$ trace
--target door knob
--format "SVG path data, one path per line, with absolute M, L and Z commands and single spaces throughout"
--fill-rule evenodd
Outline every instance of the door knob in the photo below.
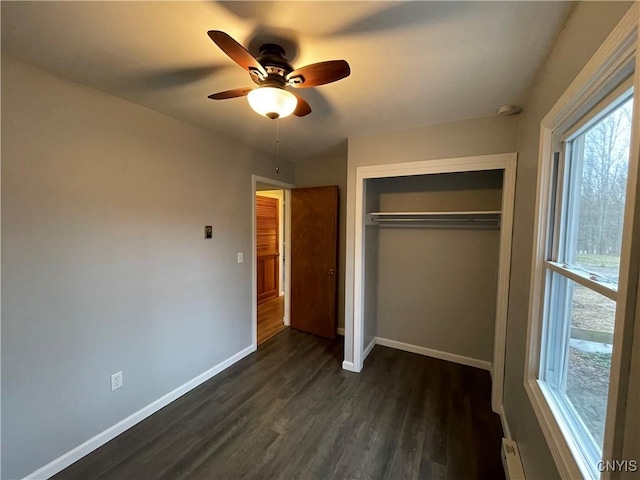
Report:
M 330 275 L 335 275 L 335 270 L 331 268 L 331 270 L 330 268 L 328 272 L 329 274 Z

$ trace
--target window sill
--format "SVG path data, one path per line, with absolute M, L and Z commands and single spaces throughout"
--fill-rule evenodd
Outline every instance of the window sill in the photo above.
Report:
M 524 383 L 528 396 L 540 425 L 561 477 L 569 479 L 585 478 L 590 479 L 594 478 L 589 467 L 584 461 L 577 446 L 564 427 L 556 419 L 559 414 L 554 405 L 549 402 L 538 380 L 534 379 L 527 379 Z

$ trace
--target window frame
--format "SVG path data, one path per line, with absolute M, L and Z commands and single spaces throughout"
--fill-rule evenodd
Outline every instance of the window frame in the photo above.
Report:
M 549 337 L 548 327 L 542 321 L 551 287 L 547 277 L 554 271 L 567 278 L 594 290 L 617 302 L 612 360 L 603 448 L 603 460 L 620 459 L 626 411 L 622 403 L 628 384 L 628 374 L 631 355 L 631 343 L 635 306 L 638 299 L 634 281 L 638 278 L 640 258 L 640 200 L 637 190 L 638 186 L 640 71 L 638 55 L 639 4 L 635 1 L 623 18 L 541 123 L 533 257 L 524 378 L 524 386 L 560 473 L 563 478 L 610 478 L 609 471 L 599 474 L 585 460 L 568 429 L 565 418 L 572 418 L 571 406 L 554 397 L 555 393 L 537 378 L 541 365 L 541 349 Z M 559 242 L 549 240 L 564 235 L 563 226 L 556 224 L 556 211 L 562 199 L 562 191 L 555 193 L 554 179 L 570 178 L 562 170 L 564 163 L 553 153 L 558 150 L 561 156 L 568 155 L 564 144 L 558 143 L 557 132 L 562 129 L 565 133 L 563 140 L 577 137 L 582 129 L 602 112 L 597 108 L 618 91 L 625 78 L 631 76 L 635 88 L 633 100 L 632 132 L 618 289 L 614 291 L 611 286 L 585 277 L 580 271 L 565 268 L 557 262 L 549 262 L 550 247 L 556 248 Z M 559 258 L 556 251 L 552 258 Z M 563 372 L 559 372 L 561 382 Z

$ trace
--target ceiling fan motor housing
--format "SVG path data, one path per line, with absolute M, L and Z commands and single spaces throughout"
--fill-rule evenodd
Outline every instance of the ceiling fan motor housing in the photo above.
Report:
M 285 90 L 286 84 L 286 76 L 294 69 L 288 62 L 285 57 L 285 50 L 280 46 L 272 43 L 262 44 L 259 50 L 261 55 L 256 59 L 264 68 L 268 74 L 266 78 L 260 76 L 252 75 L 253 80 L 260 88 L 269 87 Z M 280 117 L 280 114 L 276 112 L 267 112 L 263 114 L 270 119 L 276 119 Z
M 273 86 L 277 83 L 280 87 L 284 87 L 286 82 L 286 75 L 293 71 L 293 67 L 288 62 L 285 57 L 285 52 L 283 48 L 275 44 L 265 44 L 260 47 L 260 55 L 257 59 L 267 72 L 268 76 L 266 79 L 260 77 L 256 72 L 252 76 L 253 81 L 260 86 L 268 85 Z
M 260 55 L 257 60 L 264 66 L 279 66 L 289 71 L 293 71 L 293 68 L 286 59 L 285 54 L 285 50 L 279 45 L 269 43 L 261 46 L 260 49 Z

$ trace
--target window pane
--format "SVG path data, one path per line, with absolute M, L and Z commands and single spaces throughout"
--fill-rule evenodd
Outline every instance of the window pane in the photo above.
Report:
M 613 336 L 616 305 L 612 300 L 574 282 L 566 280 L 572 284 L 571 311 L 571 329 L 567 372 L 566 395 L 594 439 L 599 449 L 602 449 L 611 363 Z
M 572 141 L 571 162 L 572 176 L 576 175 L 571 184 L 575 192 L 569 193 L 573 198 L 569 201 L 568 228 L 573 231 L 568 234 L 567 257 L 564 262 L 577 266 L 590 273 L 593 279 L 617 285 L 619 273 L 620 255 L 631 133 L 632 99 L 628 99 L 616 109 L 598 121 L 587 131 Z
M 592 445 L 585 450 L 594 462 L 598 461 L 602 450 L 609 382 L 616 303 L 608 298 L 585 287 L 556 272 L 550 272 L 551 279 L 550 299 L 546 317 L 549 326 L 546 343 L 544 367 L 540 377 L 558 396 L 568 408 L 565 409 L 569 414 L 565 420 L 573 432 L 574 436 L 581 446 Z

